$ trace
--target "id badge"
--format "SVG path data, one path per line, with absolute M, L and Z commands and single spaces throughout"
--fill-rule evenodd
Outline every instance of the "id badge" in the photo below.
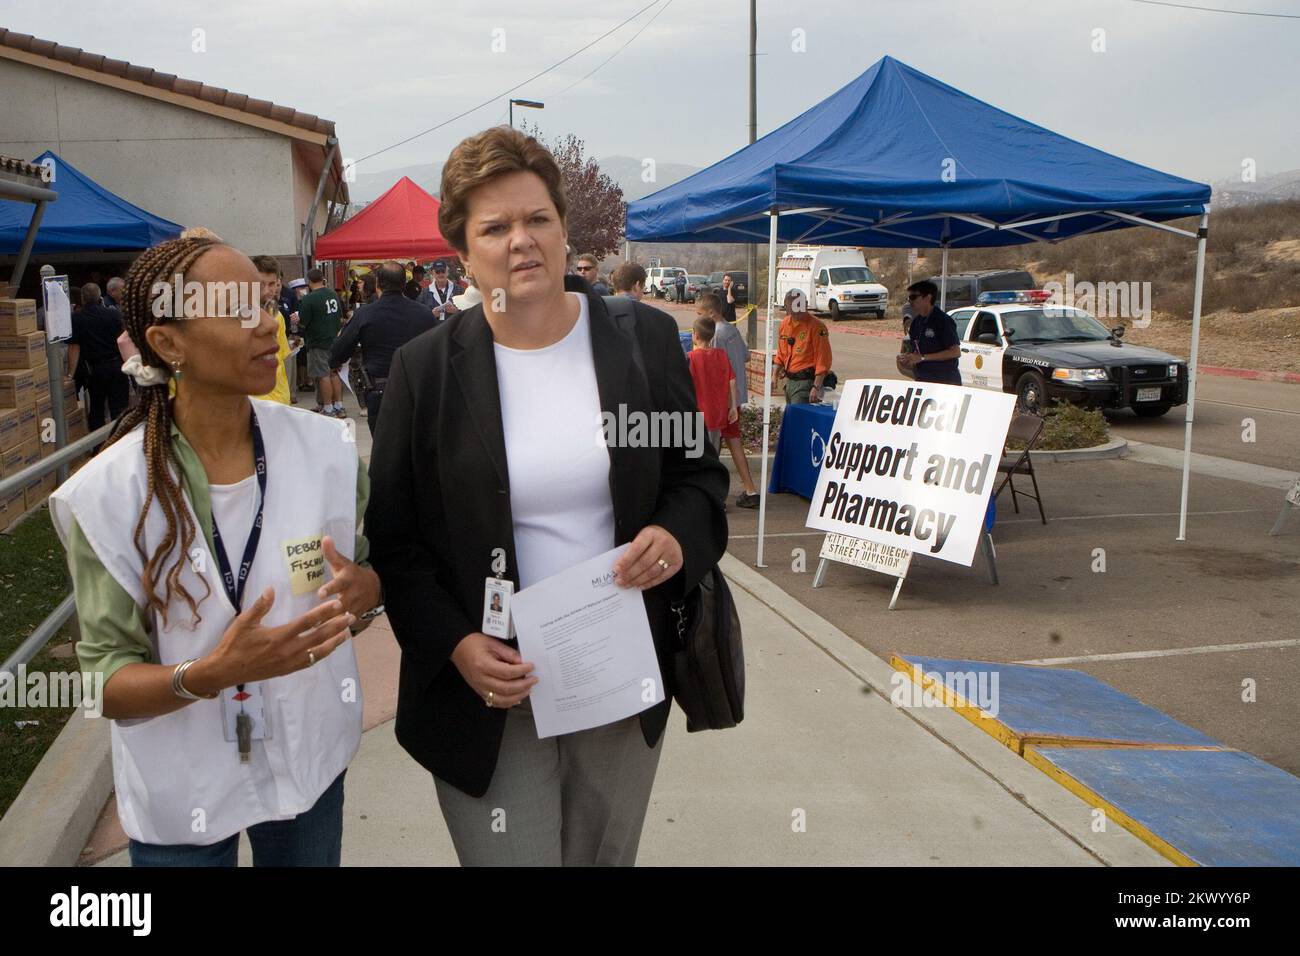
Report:
M 229 742 L 237 742 L 236 721 L 241 712 L 248 714 L 252 721 L 252 730 L 251 739 L 256 740 L 270 739 L 271 734 L 265 711 L 261 683 L 246 683 L 242 691 L 235 687 L 230 687 L 223 690 L 221 697 L 221 705 L 225 740 Z
M 514 587 L 513 581 L 493 578 L 486 578 L 482 629 L 482 633 L 505 640 L 509 638 L 511 630 L 510 604 Z

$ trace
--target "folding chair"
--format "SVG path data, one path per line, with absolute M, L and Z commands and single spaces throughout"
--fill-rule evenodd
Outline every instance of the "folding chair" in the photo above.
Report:
M 1047 524 L 1030 452 L 1036 444 L 1044 427 L 1044 421 L 1041 417 L 1026 412 L 1016 411 L 1013 416 L 1008 432 L 1008 438 L 1025 442 L 1025 450 L 1002 456 L 997 472 L 1006 476 L 996 490 L 995 497 L 999 496 L 1004 487 L 1010 486 L 1015 513 L 1019 513 L 1017 495 L 1031 498 L 1037 502 L 1042 523 Z M 1013 479 L 1014 474 L 1029 475 L 1034 490 L 1034 494 L 1015 489 Z

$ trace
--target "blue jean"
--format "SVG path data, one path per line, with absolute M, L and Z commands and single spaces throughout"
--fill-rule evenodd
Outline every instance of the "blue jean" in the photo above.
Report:
M 340 865 L 345 770 L 336 779 L 311 808 L 291 820 L 271 821 L 253 825 L 247 828 L 255 867 L 336 867 Z M 132 867 L 236 867 L 240 834 L 236 834 L 210 845 L 158 845 L 129 841 L 129 851 Z

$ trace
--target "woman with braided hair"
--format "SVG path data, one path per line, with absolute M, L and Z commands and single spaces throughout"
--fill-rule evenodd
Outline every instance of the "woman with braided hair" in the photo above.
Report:
M 122 369 L 139 385 L 139 396 L 101 452 L 50 497 L 54 521 L 67 550 L 82 634 L 77 649 L 82 671 L 103 675 L 101 710 L 110 720 L 117 807 L 134 865 L 235 865 L 240 831 L 248 830 L 255 865 L 339 865 L 341 848 L 343 776 L 360 740 L 362 707 L 355 654 L 348 637 L 381 610 L 379 578 L 364 562 L 369 546 L 356 530 L 368 496 L 367 474 L 358 459 L 349 425 L 258 398 L 276 383 L 276 320 L 262 308 L 257 269 L 246 256 L 212 236 L 190 236 L 161 243 L 142 254 L 127 273 L 122 313 L 135 350 Z M 316 482 L 296 481 L 299 465 L 309 458 L 320 466 Z

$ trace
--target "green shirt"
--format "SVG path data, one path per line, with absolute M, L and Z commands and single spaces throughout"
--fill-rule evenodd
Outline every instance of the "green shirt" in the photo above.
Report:
M 68 563 L 74 589 L 81 636 L 76 648 L 81 671 L 91 673 L 102 673 L 105 686 L 119 668 L 132 663 L 157 663 L 145 612 L 107 570 L 74 520 L 69 527 L 66 540 Z M 171 436 L 180 469 L 182 487 L 193 508 L 210 553 L 215 553 L 211 532 L 211 513 L 209 483 L 200 459 L 173 422 Z M 358 458 L 356 506 L 359 524 L 368 501 L 369 481 L 365 464 Z M 369 543 L 359 531 L 356 536 L 354 561 L 365 566 Z
M 329 349 L 337 336 L 342 316 L 342 304 L 334 292 L 325 287 L 308 292 L 298 305 L 299 328 L 304 340 L 305 347 L 309 349 Z

